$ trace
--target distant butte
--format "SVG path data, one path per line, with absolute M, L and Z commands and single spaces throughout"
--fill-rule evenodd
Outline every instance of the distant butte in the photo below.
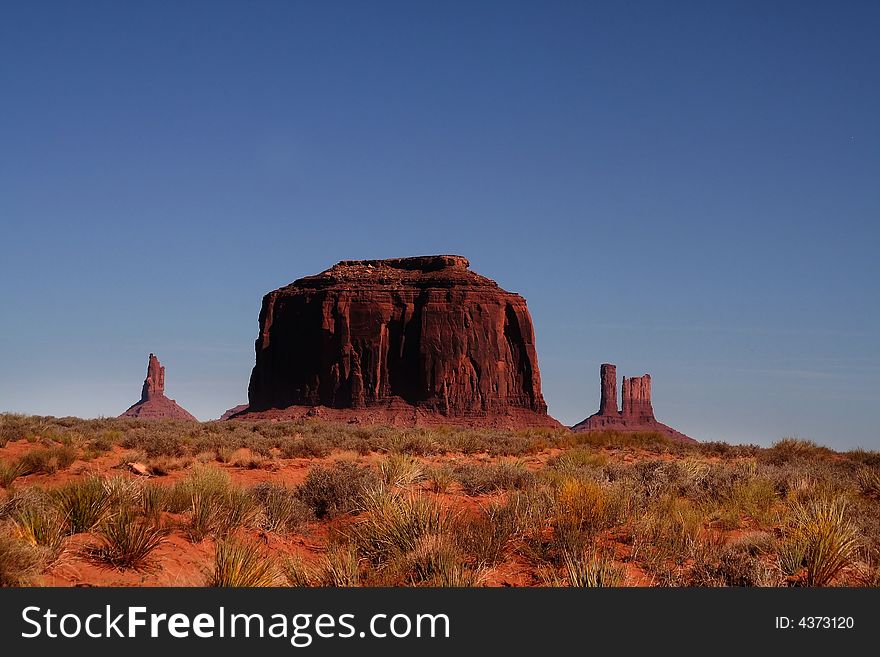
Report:
M 304 278 L 267 294 L 263 300 L 256 343 L 256 362 L 250 379 L 248 409 L 236 418 L 308 418 L 405 426 L 444 424 L 512 428 L 539 426 L 560 427 L 549 415 L 541 390 L 533 325 L 524 297 L 501 289 L 497 283 L 470 270 L 468 259 L 457 255 L 436 255 L 378 260 L 342 261 L 322 273 Z
M 151 353 L 148 362 L 147 375 L 143 383 L 141 399 L 118 417 L 122 418 L 157 419 L 174 419 L 194 421 L 199 421 L 174 401 L 165 396 L 165 369 L 160 363 L 157 357 Z
M 647 374 L 637 377 L 623 378 L 622 387 L 622 410 L 618 410 L 617 398 L 616 365 L 605 363 L 600 366 L 600 377 L 601 387 L 599 411 L 571 428 L 576 432 L 585 432 L 607 430 L 614 430 L 624 432 L 656 432 L 669 438 L 686 442 L 698 442 L 655 419 L 651 397 L 651 377 Z

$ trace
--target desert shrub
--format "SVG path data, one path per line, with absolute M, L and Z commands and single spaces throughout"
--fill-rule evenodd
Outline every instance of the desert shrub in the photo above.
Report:
M 292 531 L 301 525 L 314 519 L 313 511 L 296 494 L 294 490 L 282 485 L 265 482 L 254 486 L 249 489 L 249 494 L 255 501 L 257 506 L 261 511 L 259 525 L 267 531 L 278 532 L 285 532 Z
M 256 453 L 252 452 L 240 455 L 233 460 L 231 464 L 236 467 L 247 469 L 277 469 L 278 466 L 275 459 Z
M 867 450 L 860 448 L 845 453 L 846 457 L 850 460 L 861 465 L 873 468 L 880 467 L 880 451 Z
M 421 583 L 441 587 L 476 587 L 482 578 L 482 568 L 474 569 L 465 564 L 455 544 L 443 536 L 429 534 L 423 536 L 415 548 L 404 556 L 404 569 L 408 577 L 408 583 L 416 585 Z
M 245 491 L 236 487 L 230 487 L 222 490 L 201 489 L 197 487 L 192 490 L 190 504 L 190 515 L 187 532 L 191 540 L 197 542 L 209 535 L 220 537 L 225 536 L 238 527 L 250 524 L 258 519 L 259 509 L 254 499 Z
M 873 467 L 863 467 L 858 472 L 858 482 L 861 494 L 875 501 L 880 501 L 880 471 Z
M 535 480 L 534 474 L 527 470 L 521 462 L 502 462 L 495 465 L 463 464 L 455 466 L 453 473 L 467 495 L 476 495 L 508 489 L 523 489 L 532 485 Z
M 582 447 L 576 447 L 548 460 L 547 465 L 549 467 L 562 472 L 578 472 L 585 470 L 601 469 L 608 464 L 608 457 L 602 452 Z
M 320 465 L 313 467 L 307 475 L 305 480 L 297 489 L 297 496 L 312 509 L 317 518 L 331 518 L 354 509 L 365 489 L 378 481 L 376 473 L 371 470 L 346 461 L 341 461 L 329 467 Z
M 325 439 L 321 439 L 313 435 L 308 436 L 287 438 L 280 446 L 281 454 L 283 458 L 324 458 L 330 454 L 332 447 L 330 443 Z
M 633 529 L 634 552 L 643 554 L 646 565 L 653 570 L 659 570 L 664 561 L 671 560 L 680 565 L 688 558 L 697 542 L 703 522 L 703 515 L 695 504 L 689 500 L 668 495 L 664 495 L 649 502 L 640 516 L 635 521 Z
M 455 478 L 451 468 L 445 465 L 428 469 L 425 475 L 429 483 L 430 490 L 435 493 L 446 493 L 450 485 L 454 482 Z
M 102 480 L 94 476 L 90 476 L 72 481 L 54 490 L 53 495 L 56 507 L 66 525 L 68 533 L 75 534 L 89 531 L 105 517 L 110 508 L 110 498 Z
M 622 585 L 624 572 L 622 568 L 614 564 L 613 560 L 609 554 L 592 549 L 586 549 L 575 552 L 567 549 L 563 554 L 563 561 L 565 576 L 565 582 L 568 586 L 582 588 L 617 587 Z
M 327 587 L 356 587 L 360 585 L 359 562 L 356 550 L 351 545 L 330 545 L 316 573 L 316 585 Z
M 619 494 L 611 494 L 611 487 L 605 487 L 595 481 L 576 478 L 567 478 L 556 490 L 551 520 L 553 531 L 553 545 L 560 553 L 574 550 L 579 552 L 582 547 L 592 542 L 597 534 L 613 527 L 622 521 L 627 507 L 627 495 Z M 615 487 L 615 493 L 623 491 L 620 487 Z
M 477 566 L 493 566 L 501 561 L 505 548 L 512 539 L 517 536 L 521 528 L 520 519 L 517 514 L 518 507 L 509 503 L 505 504 L 494 504 L 490 505 L 477 514 L 459 516 L 452 521 L 450 531 L 454 544 L 462 554 L 470 557 Z
M 22 475 L 41 473 L 52 474 L 61 469 L 66 468 L 76 460 L 77 452 L 74 448 L 67 446 L 56 446 L 47 448 L 30 451 L 19 458 L 23 471 Z
M 367 490 L 363 496 L 361 510 L 365 513 L 350 527 L 348 536 L 362 554 L 374 563 L 386 563 L 395 557 L 416 549 L 424 536 L 441 533 L 447 528 L 441 508 L 437 502 L 423 495 L 390 493 L 378 488 Z
M 128 507 L 140 504 L 143 487 L 142 481 L 131 476 L 115 475 L 104 479 L 103 483 L 111 507 Z
M 718 507 L 712 515 L 712 519 L 718 521 L 724 529 L 734 529 L 740 526 L 742 516 L 747 516 L 764 525 L 773 519 L 772 511 L 777 498 L 774 483 L 768 479 L 761 477 L 757 477 L 753 479 L 735 484 L 723 494 Z
M 10 587 L 27 586 L 31 584 L 33 579 L 41 570 L 45 562 L 45 548 L 34 546 L 0 529 L 0 587 Z
M 7 461 L 0 461 L 0 486 L 5 487 L 3 488 L 10 486 L 17 478 L 26 474 L 26 466 L 18 459 Z
M 98 537 L 101 543 L 88 549 L 89 555 L 97 561 L 122 569 L 139 569 L 145 565 L 150 555 L 165 539 L 169 531 L 144 518 L 139 518 L 130 510 L 126 509 L 110 516 L 98 526 Z
M 247 542 L 232 538 L 219 541 L 216 546 L 213 572 L 209 574 L 205 586 L 216 587 L 267 587 L 276 585 L 279 580 L 278 569 L 274 559 L 262 549 L 257 543 Z
M 300 555 L 296 554 L 284 560 L 281 566 L 282 573 L 288 585 L 292 587 L 308 587 L 316 585 L 317 577 L 314 569 L 302 559 Z
M 63 520 L 55 510 L 41 505 L 20 505 L 11 514 L 12 521 L 18 535 L 21 539 L 30 544 L 47 548 L 55 556 L 59 555 L 63 550 L 66 533 L 66 527 Z
M 785 438 L 774 443 L 771 447 L 761 451 L 758 456 L 759 460 L 779 467 L 793 460 L 802 460 L 826 457 L 834 453 L 829 449 L 818 445 L 814 441 L 791 438 Z
M 657 432 L 622 432 L 614 430 L 605 430 L 603 431 L 594 431 L 576 434 L 577 443 L 583 445 L 590 445 L 596 447 L 639 447 L 648 449 L 665 448 L 673 444 L 671 440 Z
M 387 486 L 405 487 L 420 480 L 424 477 L 424 468 L 420 461 L 409 455 L 405 454 L 391 454 L 378 463 L 378 467 L 380 480 Z
M 744 445 L 734 445 L 724 442 L 710 442 L 699 443 L 693 446 L 694 450 L 703 456 L 718 457 L 725 459 L 744 458 L 754 458 L 759 454 L 762 448 L 760 446 L 752 444 Z
M 710 541 L 701 541 L 694 551 L 694 563 L 684 583 L 689 586 L 714 587 L 737 587 L 776 586 L 781 582 L 780 571 L 767 563 L 764 557 L 774 552 L 773 537 L 769 534 L 759 534 L 733 541 L 725 545 Z
M 847 517 L 847 500 L 841 497 L 826 497 L 792 505 L 789 528 L 780 548 L 780 564 L 784 573 L 792 578 L 802 576 L 805 586 L 827 586 L 842 571 L 853 563 L 857 553 L 858 543 L 855 527 Z
M 407 431 L 400 434 L 390 436 L 385 439 L 386 447 L 391 453 L 405 454 L 413 456 L 425 456 L 437 453 L 440 450 L 437 442 L 430 434 L 424 431 Z
M 168 496 L 168 491 L 164 486 L 156 484 L 148 484 L 141 489 L 140 502 L 141 511 L 145 517 L 156 522 L 160 517 L 162 511 L 166 504 L 166 500 Z

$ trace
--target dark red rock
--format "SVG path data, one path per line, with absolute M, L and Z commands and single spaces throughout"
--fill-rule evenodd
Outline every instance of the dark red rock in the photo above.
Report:
M 241 404 L 227 410 L 223 413 L 219 419 L 220 421 L 224 421 L 229 419 L 247 410 L 249 405 L 245 404 Z
M 523 297 L 503 290 L 495 282 L 469 270 L 469 261 L 461 256 L 441 255 L 382 260 L 344 261 L 315 276 L 303 278 L 264 296 L 259 322 L 260 330 L 256 345 L 256 363 L 250 379 L 248 417 L 261 414 L 274 417 L 324 416 L 329 418 L 414 425 L 434 422 L 510 426 L 560 426 L 548 414 L 542 394 L 531 319 Z
M 127 417 L 145 419 L 175 419 L 197 421 L 197 419 L 171 399 L 165 396 L 164 392 L 165 386 L 165 368 L 161 366 L 159 360 L 151 353 L 149 357 L 147 373 L 142 389 L 141 399 L 118 417 L 123 418 Z
M 616 369 L 616 365 L 605 363 L 600 366 L 600 371 L 601 391 L 599 415 L 605 415 L 616 414 L 618 409 L 617 396 Z
M 643 422 L 650 422 L 655 420 L 651 399 L 651 378 L 649 374 L 638 377 L 624 378 L 622 386 L 622 416 Z
M 622 387 L 622 399 L 623 411 L 617 409 L 616 384 L 616 367 L 610 364 L 603 364 L 600 369 L 601 390 L 600 411 L 572 427 L 573 432 L 582 432 L 612 430 L 627 432 L 655 432 L 672 439 L 688 442 L 697 441 L 660 422 L 655 419 L 651 398 L 651 377 L 647 374 L 637 377 L 623 378 Z

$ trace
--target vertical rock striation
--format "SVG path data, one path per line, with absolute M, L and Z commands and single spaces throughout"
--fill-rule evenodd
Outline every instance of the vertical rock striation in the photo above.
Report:
M 247 417 L 258 415 L 291 417 L 308 415 L 402 424 L 459 423 L 499 426 L 559 426 L 549 415 L 542 395 L 532 322 L 523 297 L 503 290 L 493 281 L 470 271 L 467 259 L 452 254 L 381 260 L 343 261 L 320 274 L 307 277 L 265 295 L 260 313 L 255 365 L 250 378 Z
M 689 442 L 696 442 L 691 438 L 664 424 L 657 421 L 654 415 L 651 397 L 651 377 L 647 374 L 637 377 L 623 378 L 621 395 L 622 399 L 622 411 L 617 408 L 616 367 L 607 363 L 600 366 L 601 395 L 599 412 L 589 417 L 572 427 L 572 431 L 579 432 L 610 430 L 626 432 L 656 432 L 668 438 Z

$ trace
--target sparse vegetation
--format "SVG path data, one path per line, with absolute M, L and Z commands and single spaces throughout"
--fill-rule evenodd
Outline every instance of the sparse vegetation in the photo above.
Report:
M 102 480 L 98 477 L 88 476 L 71 482 L 55 490 L 54 495 L 57 510 L 65 522 L 69 534 L 76 534 L 89 531 L 105 517 L 110 507 L 110 498 Z
M 273 586 L 279 583 L 279 574 L 274 559 L 263 550 L 256 543 L 230 538 L 218 542 L 216 546 L 213 572 L 207 578 L 206 585 L 213 587 L 266 587 Z
M 487 584 L 582 586 L 648 585 L 671 586 L 878 586 L 880 575 L 880 454 L 862 449 L 839 453 L 805 440 L 785 439 L 771 446 L 674 443 L 658 435 L 609 432 L 576 434 L 561 430 L 512 431 L 435 427 L 412 429 L 304 422 L 188 422 L 0 416 L 0 584 L 15 585 L 60 581 L 75 577 L 77 559 L 99 561 L 121 582 L 195 583 L 192 574 L 164 574 L 161 568 L 147 568 L 165 536 L 214 541 L 215 562 L 205 580 L 218 585 L 252 582 L 298 586 L 472 586 Z M 146 477 L 132 474 L 129 463 L 144 464 Z
M 98 529 L 100 544 L 89 549 L 88 553 L 96 560 L 114 567 L 139 569 L 145 565 L 150 554 L 165 540 L 168 530 L 158 526 L 147 519 L 137 518 L 133 512 L 125 510 L 113 515 L 101 523 Z

